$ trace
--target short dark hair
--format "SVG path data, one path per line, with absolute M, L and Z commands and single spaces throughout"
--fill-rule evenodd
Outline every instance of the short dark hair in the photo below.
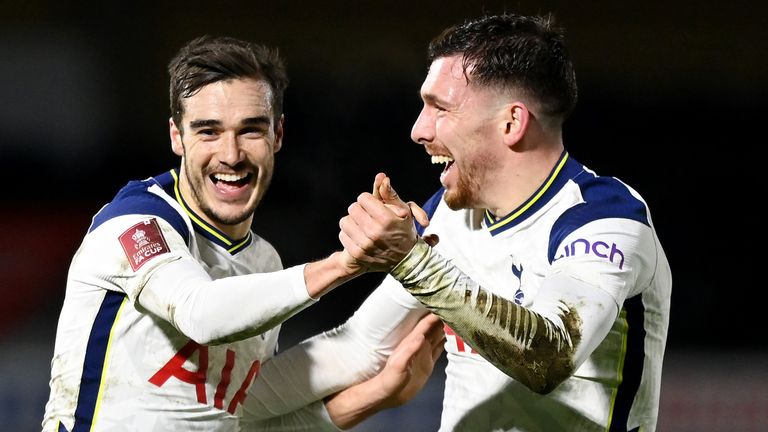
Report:
M 191 41 L 181 48 L 167 66 L 170 77 L 170 105 L 171 115 L 178 128 L 182 128 L 181 121 L 184 111 L 182 99 L 193 96 L 203 87 L 212 83 L 234 79 L 248 78 L 265 80 L 272 89 L 272 103 L 275 125 L 282 114 L 284 92 L 288 84 L 288 80 L 283 61 L 276 49 L 230 37 L 220 37 L 202 36 Z
M 531 17 L 511 14 L 505 14 L 484 17 L 448 28 L 430 43 L 428 53 L 430 63 L 438 58 L 459 54 L 463 56 L 464 73 L 471 84 L 517 90 L 534 99 L 541 105 L 542 115 L 548 115 L 562 123 L 570 114 L 576 103 L 578 94 L 574 68 L 564 41 L 564 30 L 554 26 L 553 15 Z

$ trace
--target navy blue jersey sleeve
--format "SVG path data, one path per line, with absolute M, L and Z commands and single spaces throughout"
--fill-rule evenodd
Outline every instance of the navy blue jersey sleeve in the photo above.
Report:
M 552 228 L 548 250 L 548 258 L 551 263 L 559 245 L 568 235 L 577 229 L 593 221 L 610 218 L 621 218 L 633 220 L 649 226 L 646 204 L 632 194 L 628 187 L 613 177 L 604 177 L 590 176 L 587 172 L 574 179 L 579 185 L 585 202 L 579 204 L 564 212 L 557 220 Z
M 109 220 L 123 215 L 138 214 L 154 215 L 166 221 L 180 234 L 187 244 L 189 244 L 189 230 L 185 221 L 179 213 L 167 201 L 147 189 L 156 182 L 152 179 L 141 181 L 132 181 L 122 188 L 111 202 L 104 207 L 95 215 L 89 229 L 89 233 Z
M 422 207 L 426 212 L 428 217 L 431 219 L 435 212 L 441 200 L 444 193 L 444 189 L 442 186 Z M 425 229 L 422 225 L 415 221 L 417 232 L 420 236 L 423 235 Z

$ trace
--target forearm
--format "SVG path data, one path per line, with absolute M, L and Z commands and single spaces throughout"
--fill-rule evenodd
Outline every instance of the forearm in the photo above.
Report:
M 493 293 L 482 287 L 420 240 L 411 252 L 391 273 L 409 292 L 434 313 L 439 316 L 487 360 L 504 372 L 537 392 L 547 393 L 571 374 L 574 368 L 573 355 L 581 337 L 578 314 L 573 306 L 562 303 L 555 305 L 555 313 L 544 316 Z
M 350 387 L 336 394 L 329 397 L 325 400 L 325 406 L 329 416 L 333 423 L 338 427 L 342 429 L 348 429 L 353 427 L 378 412 L 393 407 L 386 402 L 389 396 L 382 388 L 382 384 L 375 378 Z
M 172 324 L 181 332 L 200 344 L 218 344 L 241 340 L 260 334 L 279 324 L 314 302 L 306 291 L 302 266 L 274 272 L 253 274 L 212 280 L 193 259 L 181 259 L 166 264 L 156 270 L 149 278 L 138 298 L 139 304 Z
M 334 424 L 324 406 L 323 401 L 319 401 L 313 404 L 280 416 L 267 419 L 255 419 L 245 415 L 240 422 L 242 432 L 294 432 L 305 431 L 309 432 L 330 431 L 339 431 L 340 429 Z
M 321 399 L 349 386 L 374 376 L 381 368 L 396 346 L 426 313 L 425 309 L 408 294 L 391 278 L 387 278 L 365 301 L 350 319 L 341 326 L 313 337 L 265 362 L 258 378 L 251 387 L 243 408 L 254 418 L 263 419 L 281 415 Z

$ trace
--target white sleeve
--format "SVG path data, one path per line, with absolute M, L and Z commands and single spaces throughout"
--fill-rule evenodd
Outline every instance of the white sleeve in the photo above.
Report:
M 589 223 L 575 230 L 561 241 L 556 250 L 551 270 L 566 273 L 575 278 L 600 288 L 612 296 L 618 305 L 622 305 L 626 299 L 641 292 L 651 281 L 656 269 L 658 250 L 652 228 L 637 221 L 617 218 L 613 219 L 603 219 Z
M 240 424 L 242 432 L 296 432 L 300 431 L 323 432 L 331 432 L 342 431 L 332 421 L 322 401 L 318 401 L 300 409 L 281 416 L 263 420 L 259 420 L 245 417 L 241 420 Z
M 264 419 L 284 414 L 305 406 L 373 376 L 380 370 L 395 347 L 414 327 L 418 320 L 428 312 L 405 291 L 397 281 L 388 276 L 383 283 L 370 295 L 350 319 L 341 326 L 313 337 L 265 362 L 258 378 L 252 386 L 244 405 L 244 412 L 257 419 Z
M 281 323 L 316 301 L 308 296 L 305 285 L 302 265 L 274 272 L 236 276 L 212 280 L 197 261 L 188 256 L 156 268 L 139 294 L 138 303 L 151 312 L 169 322 L 181 332 L 200 344 L 209 345 L 221 344 L 245 339 L 259 334 Z
M 181 332 L 199 344 L 220 344 L 255 336 L 275 326 L 316 301 L 308 296 L 303 274 L 303 266 L 267 273 L 258 273 L 212 280 L 198 261 L 192 255 L 183 237 L 164 219 L 151 215 L 124 215 L 107 221 L 91 233 L 78 253 L 85 255 L 76 261 L 83 267 L 95 262 L 104 264 L 76 272 L 82 277 L 99 279 L 98 283 L 86 280 L 84 282 L 102 286 L 106 280 L 108 288 L 123 292 L 140 307 L 169 322 Z
M 156 269 L 183 257 L 192 257 L 184 238 L 170 224 L 160 217 L 149 215 L 131 214 L 113 218 L 103 223 L 87 235 L 73 262 L 72 273 L 78 281 L 88 285 L 101 286 L 114 291 L 125 293 L 131 301 L 135 302 L 147 281 L 150 274 Z

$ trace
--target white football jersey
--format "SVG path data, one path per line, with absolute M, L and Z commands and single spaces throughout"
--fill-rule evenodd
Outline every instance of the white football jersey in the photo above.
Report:
M 590 321 L 592 331 L 582 332 L 574 343 L 575 372 L 547 394 L 538 394 L 501 371 L 461 338 L 461 331 L 446 327 L 447 370 L 440 431 L 494 432 L 505 431 L 654 431 L 657 419 L 662 365 L 669 318 L 672 273 L 653 227 L 647 205 L 635 191 L 614 178 L 598 176 L 565 154 L 536 193 L 511 214 L 499 218 L 481 209 L 451 211 L 444 202 L 441 189 L 423 206 L 430 216 L 430 226 L 420 234 L 438 234 L 441 242 L 423 258 L 409 254 L 393 271 L 404 284 L 389 275 L 344 325 L 311 338 L 268 361 L 259 382 L 252 387 L 247 410 L 260 419 L 291 412 L 372 375 L 385 362 L 386 356 L 426 312 L 416 295 L 446 320 L 468 313 L 475 329 L 503 327 L 502 322 L 511 323 L 511 302 L 545 314 L 551 299 L 569 289 L 568 296 L 581 299 L 573 306 L 579 316 Z M 487 310 L 486 315 L 457 306 L 455 286 L 463 301 L 480 303 L 479 285 L 485 291 L 484 300 L 493 295 L 509 300 Z M 535 356 L 535 347 L 525 346 L 521 354 Z M 535 358 L 523 357 L 529 366 L 536 367 Z M 515 319 L 521 329 L 527 322 Z
M 97 214 L 71 264 L 64 303 L 59 320 L 52 366 L 51 391 L 43 423 L 44 431 L 239 431 L 239 419 L 249 386 L 259 373 L 261 363 L 274 354 L 280 325 L 250 339 L 214 346 L 200 345 L 183 334 L 169 322 L 149 313 L 135 301 L 151 272 L 181 257 L 194 257 L 212 279 L 280 270 L 283 265 L 271 244 L 251 232 L 243 239 L 232 239 L 205 222 L 191 211 L 179 194 L 177 173 L 173 170 L 157 177 L 131 182 Z
M 435 248 L 440 254 L 489 291 L 528 308 L 537 297 L 543 280 L 557 270 L 607 291 L 621 310 L 608 335 L 573 375 L 548 394 L 537 394 L 503 373 L 487 361 L 450 328 L 446 327 L 448 360 L 441 427 L 442 431 L 554 431 L 654 430 L 657 419 L 662 363 L 668 327 L 671 285 L 671 273 L 666 258 L 654 231 L 646 204 L 635 191 L 614 178 L 598 176 L 565 154 L 541 187 L 530 199 L 509 215 L 499 218 L 482 209 L 451 211 L 442 199 L 443 190 L 439 191 L 425 206 L 432 219 L 424 234 L 437 233 L 441 241 Z M 384 285 L 397 283 L 388 277 Z

